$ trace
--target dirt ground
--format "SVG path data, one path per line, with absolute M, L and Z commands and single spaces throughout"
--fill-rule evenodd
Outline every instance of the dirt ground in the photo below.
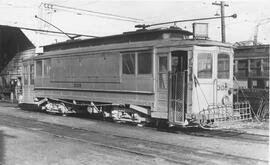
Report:
M 219 134 L 215 132 L 196 132 L 179 130 L 181 131 L 175 133 L 159 131 L 151 128 L 142 128 L 131 126 L 116 124 L 97 120 L 58 116 L 29 111 L 24 111 L 10 104 L 0 103 L 0 163 L 10 165 L 25 165 L 38 164 L 43 165 L 48 164 L 52 165 L 73 164 L 179 164 L 165 160 L 162 156 L 167 156 L 171 158 L 175 156 L 175 160 L 180 160 L 181 164 L 212 164 L 268 164 L 269 155 L 269 130 L 266 122 L 262 125 L 254 124 L 249 127 L 242 130 L 241 131 L 249 134 L 233 133 Z M 54 127 L 56 132 L 47 131 Z M 131 149 L 137 153 L 126 152 Z M 162 146 L 168 149 L 159 150 Z M 113 147 L 107 148 L 108 143 Z M 175 149 L 169 146 L 177 146 Z M 144 156 L 147 150 L 148 156 Z M 152 157 L 148 157 L 150 152 Z
M 58 137 L 51 136 L 47 134 L 38 134 L 22 130 L 5 127 L 0 126 L 1 131 L 4 138 L 4 146 L 2 146 L 2 152 L 4 149 L 4 157 L 2 163 L 8 165 L 59 165 L 96 164 L 154 164 L 148 160 L 144 160 L 140 158 L 140 161 L 137 161 L 137 158 L 131 155 L 120 153 L 122 152 L 113 152 L 107 149 L 102 148 L 91 145 L 84 142 L 73 141 L 69 139 L 65 139 Z

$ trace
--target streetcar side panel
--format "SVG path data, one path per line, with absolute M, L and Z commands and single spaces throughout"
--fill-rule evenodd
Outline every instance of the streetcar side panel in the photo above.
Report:
M 98 51 L 94 53 L 77 53 L 70 56 L 58 56 L 56 55 L 50 58 L 40 58 L 35 60 L 36 64 L 36 72 L 35 93 L 36 97 L 77 100 L 123 104 L 131 104 L 149 107 L 149 114 L 154 102 L 154 76 L 153 72 L 154 68 L 153 58 L 153 49 L 147 48 L 143 49 L 127 51 L 123 50 L 102 51 Z M 149 66 L 144 68 L 145 64 Z

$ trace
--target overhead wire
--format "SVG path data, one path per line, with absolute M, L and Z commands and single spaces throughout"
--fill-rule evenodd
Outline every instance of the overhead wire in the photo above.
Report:
M 0 25 L 0 26 L 4 26 L 13 28 L 17 28 L 25 30 L 40 32 L 50 33 L 59 34 L 64 34 L 61 32 L 55 31 L 45 30 L 32 28 L 17 26 L 4 25 Z M 93 37 L 99 37 L 97 36 L 90 35 L 84 34 L 72 33 L 68 33 L 68 32 L 65 34 L 78 36 Z
M 140 21 L 126 19 L 120 18 L 116 18 L 108 16 L 97 15 L 97 14 L 84 13 L 73 11 L 72 11 L 65 9 L 56 9 L 56 12 L 59 10 L 66 12 L 71 12 L 77 15 L 87 15 L 97 17 L 108 19 L 123 21 L 131 22 L 135 23 L 139 23 Z
M 54 4 L 44 3 L 43 4 L 45 8 L 55 9 L 54 7 L 58 8 L 62 10 L 62 8 L 70 10 L 80 11 L 88 13 L 97 14 L 96 16 L 100 17 L 101 15 L 104 18 L 116 19 L 117 20 L 127 21 L 134 22 L 143 21 L 143 19 L 141 19 L 125 16 L 114 14 L 102 12 L 95 11 L 83 9 L 81 9 L 73 7 L 66 6 Z
M 63 38 L 65 38 L 67 37 L 62 34 L 51 33 L 43 32 L 39 32 L 39 34 L 49 36 L 54 36 L 55 38 L 55 36 Z

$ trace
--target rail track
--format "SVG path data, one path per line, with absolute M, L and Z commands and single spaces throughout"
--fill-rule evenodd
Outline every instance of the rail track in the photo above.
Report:
M 155 141 L 151 141 L 141 138 L 136 138 L 124 136 L 120 136 L 115 134 L 107 134 L 103 132 L 95 131 L 88 130 L 79 128 L 74 128 L 62 125 L 53 124 L 39 121 L 6 115 L 0 115 L 0 124 L 3 125 L 27 130 L 35 132 L 44 133 L 60 138 L 68 139 L 104 148 L 114 151 L 123 152 L 134 155 L 144 157 L 148 159 L 156 159 L 164 161 L 173 164 L 202 164 L 209 163 L 214 164 L 218 162 L 226 162 L 229 164 L 255 164 L 259 162 L 265 164 L 269 163 L 266 161 L 261 159 L 257 159 L 236 155 L 229 154 L 225 154 L 220 152 L 203 149 L 189 147 L 164 143 Z M 250 135 L 253 138 L 247 138 L 249 141 L 254 140 L 256 136 Z M 191 132 L 191 136 L 199 136 L 197 133 L 197 135 Z M 267 141 L 266 139 L 262 138 L 261 140 Z M 256 140 L 253 142 L 256 143 Z
M 199 127 L 196 127 L 192 128 L 172 129 L 166 130 L 162 130 L 165 131 L 170 132 L 178 134 L 183 134 L 200 137 L 206 137 L 211 138 L 228 140 L 239 141 L 243 142 L 243 141 L 247 142 L 256 143 L 268 144 L 269 140 L 269 136 L 257 134 L 248 133 L 239 129 L 211 130 L 205 130 Z
M 240 141 L 244 141 L 256 143 L 268 144 L 269 140 L 269 136 L 254 134 L 246 133 L 246 132 L 239 129 L 232 129 L 212 130 L 207 130 L 203 129 L 200 127 L 192 127 L 184 128 L 174 127 L 170 128 L 166 127 L 167 128 L 158 128 L 159 131 L 167 132 L 170 133 L 183 134 L 201 137 L 205 137 L 222 139 Z M 72 115 L 72 114 L 69 116 L 76 117 L 83 119 L 89 119 L 89 117 L 92 119 L 90 114 L 88 116 L 82 115 L 84 116 L 78 115 Z M 158 129 L 154 126 L 147 126 L 142 128 L 146 129 L 150 129 L 152 130 L 154 129 Z M 102 120 L 103 118 L 100 116 L 96 116 L 98 117 L 94 117 L 94 119 Z M 36 111 L 36 110 L 37 109 L 33 110 Z

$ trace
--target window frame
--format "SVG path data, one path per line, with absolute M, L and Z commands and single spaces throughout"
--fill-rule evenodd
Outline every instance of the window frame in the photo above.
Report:
M 169 60 L 168 56 L 164 55 L 156 57 L 158 58 L 158 89 L 168 89 L 168 78 L 169 64 Z M 166 71 L 163 71 L 160 64 L 161 60 L 159 59 L 164 58 L 166 59 Z M 160 82 L 163 81 L 163 83 Z M 163 79 L 164 78 L 166 79 Z
M 154 67 L 154 55 L 153 50 L 149 49 L 144 49 L 140 50 L 135 50 L 123 52 L 120 52 L 121 58 L 121 75 L 125 76 L 129 76 L 142 77 L 147 76 L 145 77 L 153 76 L 154 71 L 152 70 L 154 70 L 153 65 Z M 139 73 L 139 62 L 138 57 L 140 52 L 146 52 L 150 54 L 151 58 L 151 69 L 150 73 Z M 128 53 L 130 54 L 134 54 L 135 59 L 134 72 L 133 74 L 127 74 L 122 71 L 124 71 L 123 68 L 124 70 L 123 56 Z
M 238 59 L 236 60 L 237 62 L 237 69 L 236 67 L 237 71 L 236 70 L 234 74 L 236 74 L 237 78 L 240 79 L 238 78 L 243 79 L 243 78 L 245 79 L 247 78 L 249 74 L 248 69 L 249 71 L 248 65 L 249 67 L 249 60 L 247 59 Z
M 136 59 L 137 61 L 136 57 L 136 53 L 134 52 L 125 52 L 121 53 L 121 63 L 122 69 L 121 67 L 122 72 L 121 70 L 122 75 L 136 75 L 136 62 L 137 64 Z M 128 73 L 124 73 L 124 60 L 123 62 L 124 58 L 125 55 L 134 55 L 134 72 L 129 74 Z
M 220 79 L 230 79 L 231 75 L 230 73 L 231 59 L 230 55 L 227 53 L 226 53 L 220 52 L 222 53 L 218 53 L 217 58 L 217 78 Z M 226 70 L 228 74 L 228 77 L 219 77 L 219 58 L 220 60 L 219 56 L 222 55 L 226 55 L 228 58 L 228 70 Z M 225 71 L 223 70 L 222 70 L 223 72 Z
M 213 77 L 213 72 L 214 68 L 213 70 L 214 64 L 213 53 L 207 52 L 201 52 L 197 54 L 197 75 L 198 79 L 212 79 Z M 199 74 L 199 70 L 200 72 L 199 67 L 199 61 L 202 59 L 199 60 L 200 57 L 202 57 L 202 54 L 210 55 L 211 57 L 211 76 L 209 77 L 200 77 Z
M 44 59 L 43 62 L 43 77 L 50 77 L 50 73 L 52 68 L 52 62 L 51 58 L 47 58 L 49 59 Z M 48 63 L 46 62 L 50 61 L 49 64 L 50 62 L 49 69 L 48 68 L 48 64 L 47 66 Z
M 35 61 L 35 76 L 38 77 L 43 77 L 43 60 L 39 60 Z M 39 62 L 41 62 L 41 74 L 37 74 L 39 73 L 37 67 Z
M 134 61 L 136 61 L 136 66 L 135 71 L 136 69 L 136 75 L 140 76 L 141 75 L 152 75 L 153 73 L 153 52 L 149 50 L 144 50 L 142 51 L 138 51 L 135 53 L 137 58 L 138 59 Z M 139 54 L 142 53 L 150 53 L 148 54 L 150 57 L 151 64 L 150 67 L 150 73 L 139 73 Z
M 252 59 L 248 59 L 250 60 L 249 63 L 250 61 L 249 68 L 249 76 L 252 77 L 261 76 L 262 72 L 262 66 L 263 68 L 262 62 L 260 58 L 256 58 Z

